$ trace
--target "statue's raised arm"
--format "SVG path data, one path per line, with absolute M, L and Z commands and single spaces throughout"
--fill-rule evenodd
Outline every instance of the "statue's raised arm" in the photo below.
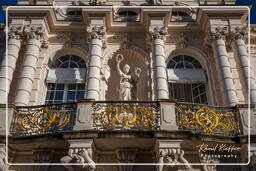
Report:
M 120 68 L 120 64 L 123 60 L 124 59 L 123 55 L 119 54 L 117 54 L 116 57 L 117 66 L 117 70 L 120 76 L 123 76 L 124 74 Z

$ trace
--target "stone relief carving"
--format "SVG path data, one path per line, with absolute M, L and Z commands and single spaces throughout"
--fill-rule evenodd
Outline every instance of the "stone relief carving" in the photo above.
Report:
M 92 156 L 92 149 L 90 148 L 70 148 L 69 151 L 69 155 L 65 156 L 61 158 L 61 163 L 65 163 L 69 164 L 74 163 L 81 163 L 81 166 L 74 166 L 70 165 L 64 166 L 71 171 L 75 171 L 75 169 L 80 167 L 89 169 L 90 171 L 94 171 L 96 168 L 95 162 L 93 161 Z
M 148 0 L 148 3 L 152 5 L 164 5 L 164 1 L 162 0 Z
M 225 40 L 228 33 L 228 27 L 223 27 L 217 26 L 219 27 L 210 27 L 209 30 L 210 39 L 223 39 Z
M 160 149 L 159 152 L 159 158 L 158 162 L 160 165 L 158 167 L 158 171 L 163 171 L 164 167 L 170 167 L 170 168 L 174 167 L 178 167 L 180 169 L 187 169 L 191 168 L 190 164 L 188 162 L 184 157 L 184 150 L 181 149 L 176 147 L 172 147 L 174 148 L 170 148 Z M 179 165 L 182 164 L 184 165 Z
M 141 68 L 135 68 L 135 69 L 133 73 L 130 73 L 130 66 L 127 64 L 124 65 L 123 70 L 123 72 L 120 68 L 120 64 L 123 60 L 123 55 L 119 54 L 117 54 L 116 58 L 117 66 L 117 70 L 121 78 L 120 80 L 120 84 L 119 95 L 121 100 L 136 100 L 138 99 L 136 89 L 136 85 L 141 73 Z
M 107 0 L 90 0 L 89 3 L 91 5 L 105 5 L 107 2 Z
M 0 171 L 6 171 L 8 168 L 5 158 L 6 156 L 5 149 L 5 145 L 4 144 L 0 144 Z
M 55 9 L 56 16 L 58 20 L 74 21 L 81 21 L 82 19 L 82 15 L 78 14 L 79 13 L 71 15 L 68 13 L 70 9 L 66 8 L 55 8 L 54 11 Z M 77 8 L 75 10 L 74 8 L 74 12 L 76 10 L 82 10 L 78 8 Z
M 202 165 L 203 170 L 206 171 L 217 171 L 217 165 L 219 162 L 219 160 L 215 158 L 213 158 L 209 155 L 207 155 L 199 154 L 199 158 L 201 163 L 204 163 L 204 165 Z M 207 165 L 210 164 L 212 165 Z

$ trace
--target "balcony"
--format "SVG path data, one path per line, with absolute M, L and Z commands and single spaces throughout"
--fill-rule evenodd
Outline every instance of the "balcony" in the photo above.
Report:
M 25 136 L 49 134 L 78 131 L 96 131 L 111 131 L 121 130 L 132 131 L 167 131 L 190 132 L 194 134 L 200 134 L 228 136 L 235 136 L 243 133 L 243 128 L 240 114 L 240 110 L 236 107 L 231 108 L 219 107 L 215 107 L 204 105 L 184 103 L 162 102 L 142 102 L 138 101 L 132 102 L 121 102 L 123 101 L 107 102 L 83 101 L 83 102 L 60 104 L 26 107 L 15 107 L 12 109 L 13 115 L 10 126 L 10 135 L 15 136 Z

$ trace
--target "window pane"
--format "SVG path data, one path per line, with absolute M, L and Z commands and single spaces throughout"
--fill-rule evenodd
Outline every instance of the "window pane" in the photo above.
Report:
M 55 95 L 54 100 L 61 100 L 62 101 L 64 93 L 64 91 L 56 91 Z
M 56 90 L 64 90 L 64 84 L 56 84 Z
M 85 88 L 85 84 L 77 84 L 77 90 L 84 90 Z
M 84 97 L 85 91 L 79 91 L 78 90 L 76 99 L 84 99 Z
M 78 85 L 75 84 L 69 84 L 68 89 L 69 90 L 76 90 L 76 86 Z
M 74 91 L 68 91 L 67 100 L 67 101 L 71 100 L 75 100 L 75 98 L 76 92 Z

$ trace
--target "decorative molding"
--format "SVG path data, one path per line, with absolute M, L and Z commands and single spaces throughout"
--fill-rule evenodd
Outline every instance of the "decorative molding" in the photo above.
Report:
M 151 35 L 153 39 L 161 39 L 165 41 L 166 39 L 166 34 L 168 33 L 167 31 L 167 27 L 163 26 L 159 27 L 160 26 L 150 26 L 149 28 L 149 32 Z
M 89 35 L 89 36 L 91 39 L 95 39 L 104 40 L 104 37 L 106 33 L 106 27 L 104 26 L 90 25 L 91 26 L 87 27 L 87 31 Z

